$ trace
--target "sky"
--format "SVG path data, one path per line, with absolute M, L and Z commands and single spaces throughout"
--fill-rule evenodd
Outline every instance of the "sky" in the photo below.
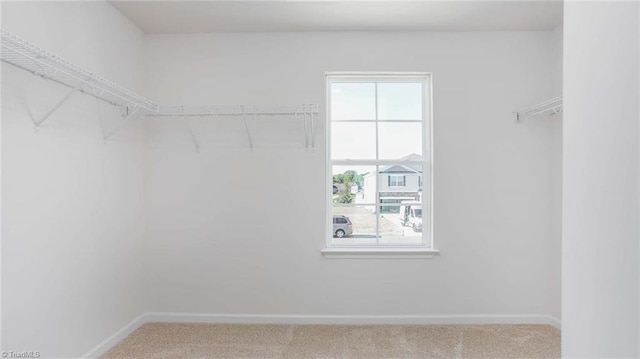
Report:
M 422 120 L 423 94 L 422 83 L 377 83 L 377 89 L 375 83 L 331 83 L 331 153 L 332 159 L 376 159 L 376 122 L 369 121 L 381 120 L 390 122 L 378 122 L 379 150 L 379 159 L 398 159 L 413 153 L 422 154 L 422 136 L 423 132 L 422 123 L 392 122 L 399 120 Z M 341 173 L 342 168 L 334 168 L 334 173 Z

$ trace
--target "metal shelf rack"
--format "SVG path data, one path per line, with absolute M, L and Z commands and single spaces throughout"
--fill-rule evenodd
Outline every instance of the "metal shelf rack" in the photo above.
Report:
M 0 29 L 0 60 L 30 72 L 41 77 L 58 83 L 70 89 L 68 93 L 40 118 L 33 121 L 36 130 L 58 109 L 73 95 L 78 92 L 92 96 L 120 108 L 123 119 L 120 125 L 104 136 L 105 142 L 131 120 L 143 116 L 151 117 L 162 116 L 187 118 L 196 117 L 236 116 L 243 118 L 250 146 L 253 148 L 253 138 L 247 121 L 250 117 L 256 119 L 261 116 L 291 116 L 304 122 L 306 148 L 315 148 L 315 134 L 314 117 L 318 112 L 318 104 L 307 104 L 288 106 L 258 105 L 179 106 L 160 106 L 151 100 L 67 61 L 18 37 L 3 29 Z M 199 147 L 195 135 L 189 126 L 190 134 L 198 151 Z
M 258 114 L 261 115 L 289 115 L 318 114 L 318 104 L 302 104 L 298 105 L 283 106 L 281 105 L 224 105 L 202 106 L 160 106 L 157 112 L 146 114 L 149 116 L 188 116 L 192 117 L 223 116 L 242 116 Z
M 543 116 L 551 115 L 563 112 L 563 97 L 557 97 L 520 111 L 514 113 L 515 121 L 518 122 L 529 119 L 537 118 Z
M 315 148 L 315 115 L 319 113 L 318 104 L 303 104 L 299 105 L 284 106 L 280 105 L 225 105 L 203 106 L 160 106 L 157 112 L 152 112 L 146 113 L 147 116 L 154 117 L 162 117 L 185 118 L 190 134 L 195 146 L 198 151 L 200 147 L 196 137 L 189 123 L 189 118 L 196 117 L 210 117 L 214 119 L 220 116 L 231 117 L 237 116 L 243 120 L 249 144 L 252 150 L 254 145 L 253 137 L 248 123 L 248 119 L 252 119 L 257 120 L 261 117 L 278 116 L 290 116 L 296 120 L 302 120 L 304 124 L 305 142 L 305 148 Z
M 30 43 L 23 39 L 0 28 L 0 58 L 5 62 L 28 71 L 43 78 L 54 81 L 71 89 L 66 95 L 43 116 L 35 122 L 36 129 L 65 102 L 74 94 L 78 92 L 90 95 L 115 106 L 121 107 L 125 119 L 133 118 L 141 109 L 150 113 L 157 112 L 158 106 L 150 100 L 65 60 Z

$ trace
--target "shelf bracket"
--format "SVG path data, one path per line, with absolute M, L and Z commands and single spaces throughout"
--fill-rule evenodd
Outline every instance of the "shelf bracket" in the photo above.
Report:
M 243 120 L 245 128 L 249 143 L 251 151 L 253 151 L 253 142 L 246 117 L 245 106 L 242 106 L 242 112 Z
M 36 133 L 43 123 L 56 111 L 74 94 L 79 91 L 80 91 L 81 87 L 77 87 L 70 91 L 44 115 L 38 120 L 34 121 L 34 128 Z
M 140 107 L 136 105 L 135 105 L 132 110 L 125 115 L 123 120 L 120 125 L 119 125 L 111 131 L 105 136 L 104 137 L 105 142 L 109 140 L 112 136 L 125 126 L 133 118 L 137 115 L 140 109 Z
M 563 97 L 556 97 L 529 108 L 513 113 L 515 122 L 522 122 L 520 121 L 536 118 L 541 116 L 552 115 L 562 112 L 563 108 Z
M 200 153 L 200 146 L 194 133 L 190 124 L 190 121 L 188 117 L 186 116 L 185 115 L 186 124 L 190 135 L 195 147 L 197 153 Z
M 306 116 L 303 116 L 303 120 L 305 137 L 305 148 L 309 148 L 309 134 L 307 121 Z M 296 122 L 298 119 L 298 112 L 296 108 L 295 112 L 295 116 Z
M 311 140 L 311 148 L 314 149 L 315 147 L 315 133 L 314 116 L 312 107 L 310 104 L 309 108 L 310 122 L 311 136 L 310 134 Z
M 96 105 L 97 121 L 100 128 L 100 131 L 102 135 L 102 137 L 106 145 L 106 139 L 105 141 L 106 135 L 105 130 L 102 118 L 103 118 L 103 114 L 101 109 L 99 100 L 96 97 Z

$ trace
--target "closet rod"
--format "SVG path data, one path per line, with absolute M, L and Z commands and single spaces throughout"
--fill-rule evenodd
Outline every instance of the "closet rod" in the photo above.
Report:
M 237 116 L 241 117 L 247 114 L 256 115 L 290 115 L 294 116 L 297 114 L 318 114 L 318 104 L 303 104 L 301 105 L 282 106 L 264 105 L 230 105 L 196 106 L 160 106 L 157 112 L 149 113 L 146 116 L 159 117 L 165 116 L 168 117 L 197 117 L 220 116 Z

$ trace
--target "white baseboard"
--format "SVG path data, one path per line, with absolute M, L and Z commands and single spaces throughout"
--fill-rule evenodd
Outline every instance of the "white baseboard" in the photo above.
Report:
M 548 315 L 263 315 L 241 314 L 216 314 L 194 313 L 147 313 L 146 322 L 213 323 L 297 324 L 351 324 L 355 325 L 362 324 L 408 324 L 423 325 L 468 324 L 537 324 L 550 325 L 560 329 L 560 320 Z
M 545 317 L 547 317 L 549 321 L 550 322 L 546 324 L 553 326 L 559 330 L 561 330 L 561 320 L 553 316 L 549 315 Z
M 82 358 L 96 358 L 105 353 L 130 334 L 137 329 L 147 322 L 148 314 L 144 313 L 133 320 L 115 333 L 82 356 Z
M 325 324 L 348 325 L 384 324 L 413 325 L 461 325 L 484 324 L 534 324 L 549 325 L 560 329 L 561 325 L 560 320 L 550 315 L 275 315 L 253 314 L 218 314 L 194 313 L 149 312 L 141 315 L 84 355 L 83 358 L 96 358 L 105 353 L 123 339 L 144 324 L 152 322 L 191 323 L 226 323 L 249 324 Z

